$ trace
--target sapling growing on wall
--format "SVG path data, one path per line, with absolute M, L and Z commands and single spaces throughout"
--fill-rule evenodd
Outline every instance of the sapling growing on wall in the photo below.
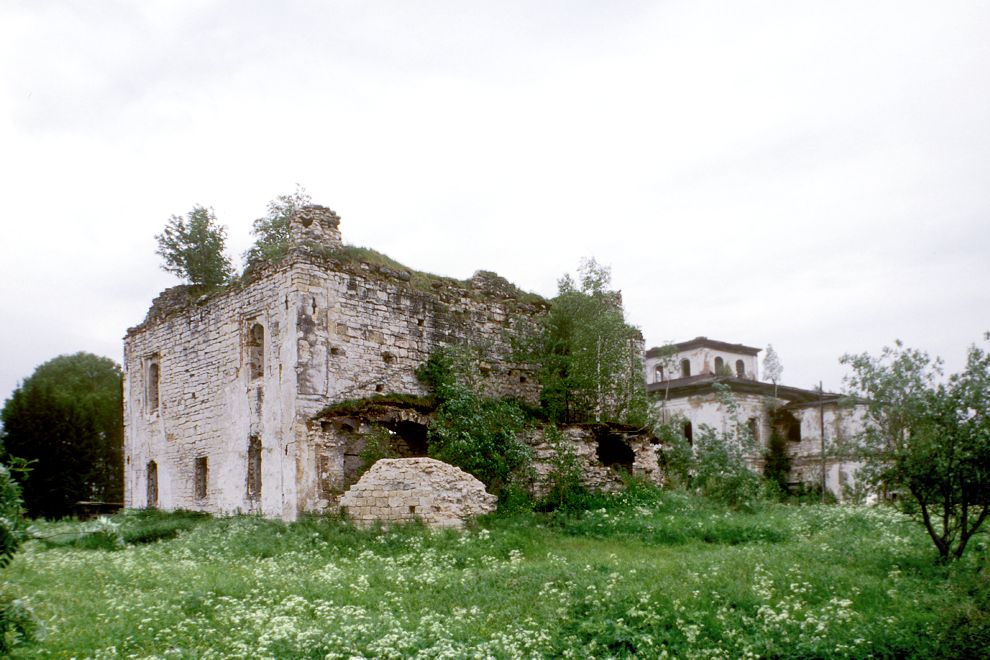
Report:
M 301 208 L 312 203 L 311 197 L 302 186 L 297 185 L 296 189 L 292 194 L 278 196 L 268 203 L 266 215 L 253 221 L 252 232 L 255 237 L 255 242 L 244 255 L 245 265 L 248 270 L 265 264 L 276 263 L 287 255 L 290 243 L 289 221 L 293 214 Z
M 783 366 L 778 355 L 771 344 L 767 344 L 763 360 L 763 374 L 765 380 L 770 380 L 774 386 L 774 396 L 776 399 L 777 393 L 777 387 L 783 371 Z
M 646 396 L 641 355 L 641 336 L 636 328 L 626 323 L 620 293 L 610 288 L 611 270 L 592 259 L 582 260 L 577 283 L 569 274 L 558 280 L 558 295 L 552 299 L 549 312 L 542 318 L 536 332 L 528 332 L 517 338 L 517 359 L 537 366 L 541 387 L 541 404 L 549 419 L 558 422 L 623 422 L 645 425 L 649 407 Z
M 195 206 L 185 217 L 174 215 L 169 219 L 163 232 L 155 237 L 158 245 L 156 253 L 163 258 L 162 269 L 182 278 L 200 292 L 207 292 L 227 283 L 233 274 L 233 266 L 224 252 L 226 237 L 226 228 L 218 224 L 213 211 L 201 206 Z

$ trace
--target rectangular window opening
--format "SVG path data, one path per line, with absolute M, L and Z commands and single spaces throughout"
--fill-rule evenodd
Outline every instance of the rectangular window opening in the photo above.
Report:
M 195 475 L 194 483 L 195 497 L 198 499 L 205 499 L 207 495 L 208 477 L 208 456 L 200 456 L 195 459 Z

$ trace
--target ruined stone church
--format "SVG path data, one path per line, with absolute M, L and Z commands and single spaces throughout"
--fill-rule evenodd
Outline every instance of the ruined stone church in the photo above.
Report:
M 330 403 L 385 393 L 426 394 L 413 373 L 435 347 L 453 342 L 485 345 L 494 359 L 485 367 L 491 393 L 534 395 L 537 386 L 526 370 L 507 360 L 506 331 L 513 320 L 541 313 L 543 301 L 521 291 L 493 273 L 478 272 L 468 283 L 437 277 L 416 283 L 414 274 L 363 261 L 342 259 L 339 217 L 329 209 L 313 205 L 300 210 L 290 221 L 291 249 L 286 260 L 249 275 L 228 289 L 191 304 L 183 287 L 167 290 L 155 300 L 144 322 L 128 330 L 124 342 L 125 506 L 198 509 L 218 513 L 245 511 L 293 520 L 300 512 L 324 510 L 329 496 L 344 487 L 344 450 L 326 445 L 316 415 Z
M 389 394 L 426 395 L 414 372 L 438 346 L 457 344 L 485 347 L 485 358 L 480 367 L 488 393 L 537 401 L 538 385 L 528 366 L 512 362 L 507 336 L 514 323 L 538 317 L 548 308 L 545 299 L 522 291 L 494 273 L 479 271 L 468 282 L 407 271 L 384 260 L 372 260 L 342 244 L 337 214 L 323 206 L 304 207 L 289 220 L 290 246 L 286 259 L 245 274 L 240 281 L 211 296 L 191 301 L 187 287 L 174 287 L 157 296 L 142 324 L 129 329 L 124 339 L 125 506 L 193 509 L 217 513 L 251 512 L 291 520 L 302 513 L 324 511 L 335 506 L 346 489 L 357 480 L 364 440 L 373 426 L 388 429 L 406 457 L 425 456 L 430 411 L 412 405 L 371 405 L 359 418 L 327 407 L 331 404 Z M 583 466 L 586 484 L 607 488 L 620 484 L 619 467 L 661 484 L 660 449 L 650 435 L 634 428 L 599 427 L 564 430 Z M 737 379 L 731 385 L 745 398 L 756 384 L 755 349 L 709 342 L 683 344 L 685 370 L 676 378 L 647 378 L 648 388 L 661 404 L 677 407 L 692 424 L 701 423 L 710 408 L 701 376 L 709 364 L 690 351 L 697 348 L 726 350 L 710 363 L 713 378 L 718 358 L 735 367 Z M 550 453 L 539 437 L 530 437 L 539 473 Z M 660 374 L 647 352 L 647 374 Z M 802 397 L 793 397 L 792 410 L 801 413 Z

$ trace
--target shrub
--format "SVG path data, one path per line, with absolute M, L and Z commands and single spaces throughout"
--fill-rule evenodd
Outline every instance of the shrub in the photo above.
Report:
M 544 427 L 544 439 L 554 450 L 549 462 L 551 468 L 540 485 L 542 494 L 537 504 L 539 509 L 546 511 L 562 508 L 569 508 L 567 504 L 575 504 L 574 500 L 582 498 L 587 492 L 581 480 L 582 473 L 578 458 L 573 448 L 555 425 L 549 424 Z
M 760 479 L 748 466 L 745 460 L 742 447 L 730 435 L 718 433 L 706 425 L 702 425 L 695 444 L 696 473 L 692 483 L 702 495 L 714 501 L 736 508 L 749 506 L 760 494 Z
M 483 482 L 490 492 L 500 497 L 510 484 L 528 481 L 532 460 L 530 448 L 518 437 L 526 424 L 526 415 L 520 406 L 513 401 L 482 396 L 479 392 L 480 375 L 476 368 L 479 349 L 468 347 L 446 347 L 436 351 L 417 371 L 417 376 L 432 389 L 438 403 L 437 413 L 428 431 L 428 451 L 430 456 L 462 468 Z
M 364 438 L 365 442 L 363 447 L 359 453 L 362 463 L 356 473 L 359 478 L 378 461 L 382 459 L 400 457 L 392 438 L 392 433 L 387 429 L 376 424 Z
M 765 460 L 763 473 L 768 482 L 776 487 L 777 492 L 782 496 L 788 492 L 788 486 L 791 468 L 791 461 L 787 445 L 787 440 L 774 428 L 769 439 L 767 450 L 764 455 Z
M 6 466 L 0 464 L 0 569 L 6 569 L 26 535 L 20 490 Z M 17 642 L 30 640 L 36 627 L 36 622 L 32 614 L 23 601 L 4 591 L 0 593 L 0 653 L 7 653 Z
M 25 528 L 20 491 L 19 487 L 12 477 L 8 468 L 0 463 L 0 568 L 7 567 L 25 537 Z

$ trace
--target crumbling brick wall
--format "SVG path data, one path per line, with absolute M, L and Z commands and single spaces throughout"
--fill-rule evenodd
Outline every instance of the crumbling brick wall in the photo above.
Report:
M 559 429 L 559 439 L 548 439 L 545 429 L 539 428 L 532 430 L 526 437 L 527 443 L 533 448 L 535 473 L 534 494 L 540 496 L 545 493 L 550 474 L 560 462 L 560 452 L 571 452 L 580 471 L 582 484 L 592 490 L 609 492 L 621 489 L 624 485 L 623 476 L 629 474 L 640 477 L 658 486 L 663 486 L 664 476 L 660 461 L 660 445 L 658 439 L 648 432 L 637 428 L 611 424 L 566 425 Z
M 382 459 L 375 463 L 362 478 L 345 493 L 341 500 L 341 508 L 352 520 L 361 525 L 403 522 L 418 520 L 430 527 L 445 528 L 462 528 L 466 521 L 495 510 L 497 498 L 486 491 L 484 485 L 474 477 L 456 467 L 431 458 L 411 458 L 407 459 Z
M 302 511 L 322 509 L 320 474 L 327 459 L 306 426 L 311 417 L 329 403 L 381 393 L 425 393 L 413 372 L 437 347 L 458 342 L 484 348 L 482 369 L 489 393 L 535 398 L 539 389 L 527 366 L 510 362 L 508 336 L 519 319 L 530 320 L 544 311 L 546 305 L 491 273 L 479 273 L 467 283 L 430 276 L 425 289 L 417 274 L 351 258 L 342 252 L 337 215 L 323 207 L 307 207 L 289 222 L 294 243 L 286 262 L 254 271 L 230 288 L 208 297 L 190 301 L 186 288 L 171 289 L 157 298 L 144 322 L 128 331 L 125 341 L 125 499 L 128 507 L 147 506 L 149 464 L 156 463 L 158 505 L 167 509 L 182 507 L 219 513 L 250 510 L 291 520 Z

